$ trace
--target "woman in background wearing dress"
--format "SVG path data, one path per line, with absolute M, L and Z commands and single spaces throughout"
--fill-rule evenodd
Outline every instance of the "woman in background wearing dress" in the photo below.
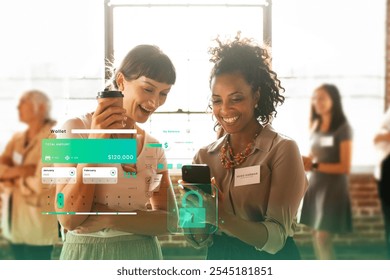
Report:
M 352 131 L 342 108 L 340 93 L 336 86 L 329 84 L 323 84 L 315 90 L 312 100 L 310 124 L 311 134 L 311 154 L 303 159 L 306 171 L 311 171 L 308 190 L 305 195 L 302 208 L 301 223 L 306 224 L 313 229 L 313 239 L 315 254 L 318 259 L 335 259 L 332 241 L 333 234 L 340 233 L 346 233 L 352 231 L 352 219 L 348 189 L 348 176 L 351 167 L 352 147 Z

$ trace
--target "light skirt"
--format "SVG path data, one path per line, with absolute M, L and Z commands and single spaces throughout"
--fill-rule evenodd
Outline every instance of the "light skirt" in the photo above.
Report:
M 158 260 L 162 259 L 162 255 L 161 248 L 156 237 L 152 236 L 143 236 L 125 235 L 107 238 L 86 236 L 80 236 L 67 233 L 65 242 L 64 242 L 60 257 L 61 260 L 151 260 L 155 259 Z

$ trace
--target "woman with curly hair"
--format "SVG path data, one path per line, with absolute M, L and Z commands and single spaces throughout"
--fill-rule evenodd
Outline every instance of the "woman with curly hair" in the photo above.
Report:
M 211 61 L 214 65 L 210 77 L 210 87 L 212 92 L 211 103 L 212 110 L 217 122 L 216 127 L 223 127 L 224 135 L 214 142 L 200 149 L 194 157 L 194 163 L 208 165 L 211 171 L 212 181 L 218 190 L 218 223 L 210 221 L 213 225 L 218 227 L 218 231 L 212 235 L 197 234 L 187 235 L 187 240 L 195 246 L 209 245 L 207 259 L 300 259 L 299 252 L 293 240 L 295 219 L 299 205 L 307 186 L 307 182 L 300 153 L 296 144 L 293 140 L 276 132 L 269 123 L 276 114 L 276 105 L 284 103 L 284 98 L 280 93 L 283 89 L 275 72 L 271 70 L 270 57 L 266 49 L 256 45 L 252 40 L 240 38 L 239 33 L 235 40 L 224 43 L 217 39 L 218 46 L 210 49 Z M 209 204 L 206 211 L 216 211 Z M 207 195 L 203 194 L 207 202 Z

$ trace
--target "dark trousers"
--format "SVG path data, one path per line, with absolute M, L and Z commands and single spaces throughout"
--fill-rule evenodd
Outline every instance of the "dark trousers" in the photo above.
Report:
M 299 251 L 292 237 L 288 237 L 284 247 L 280 251 L 275 254 L 270 254 L 266 252 L 257 250 L 254 247 L 247 244 L 236 238 L 230 237 L 224 234 L 220 235 L 215 234 L 213 240 L 213 245 L 208 248 L 207 259 L 210 260 L 297 260 L 301 259 Z
M 381 173 L 381 179 L 378 183 L 378 191 L 382 206 L 383 215 L 385 228 L 385 235 L 387 247 L 387 256 L 390 260 L 390 155 L 382 162 Z
M 36 246 L 21 244 L 11 244 L 11 248 L 14 256 L 14 259 L 19 260 L 49 260 L 51 259 L 51 255 L 53 248 L 53 246 Z

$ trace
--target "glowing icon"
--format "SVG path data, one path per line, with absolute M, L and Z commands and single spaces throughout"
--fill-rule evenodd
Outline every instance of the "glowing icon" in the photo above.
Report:
M 206 215 L 206 210 L 203 206 L 203 199 L 201 195 L 196 191 L 193 190 L 191 191 L 186 192 L 182 199 L 182 208 L 179 209 L 179 224 L 181 228 L 204 228 L 206 224 L 205 225 Z M 198 207 L 191 207 L 187 206 L 187 199 L 189 195 L 194 195 L 197 197 L 198 201 Z
M 52 160 L 51 159 L 51 157 L 52 156 L 49 155 L 45 156 L 45 160 L 48 161 Z
M 66 157 L 65 155 L 65 160 L 67 160 L 67 162 L 70 158 L 68 154 Z
M 164 142 L 163 146 L 164 150 L 168 150 L 170 147 L 168 143 L 169 142 Z
M 64 207 L 64 194 L 62 193 L 58 193 L 57 196 L 57 207 L 60 209 Z

